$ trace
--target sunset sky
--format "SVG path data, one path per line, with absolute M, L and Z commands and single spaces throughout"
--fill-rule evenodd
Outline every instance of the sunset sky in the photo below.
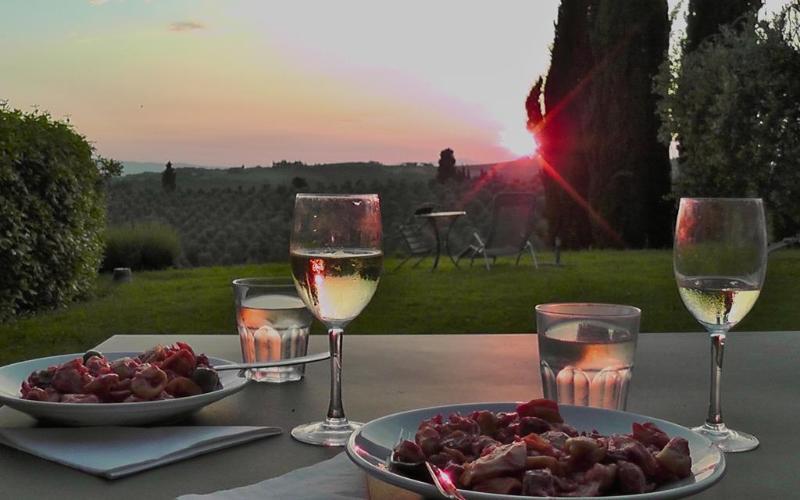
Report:
M 0 0 L 0 98 L 25 111 L 35 105 L 58 118 L 68 117 L 77 130 L 94 143 L 99 154 L 122 160 L 187 162 L 204 165 L 265 165 L 283 159 L 315 163 L 374 160 L 389 163 L 412 161 L 435 162 L 441 149 L 453 147 L 460 164 L 510 160 L 527 151 L 530 139 L 525 132 L 524 99 L 535 77 L 546 72 L 558 0 L 506 0 L 502 2 L 449 0 L 360 1 L 158 0 Z

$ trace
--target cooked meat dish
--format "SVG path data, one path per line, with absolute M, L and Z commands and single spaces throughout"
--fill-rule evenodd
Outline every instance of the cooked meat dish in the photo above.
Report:
M 446 418 L 438 414 L 420 424 L 414 440 L 403 440 L 395 447 L 389 467 L 396 472 L 424 480 L 428 474 L 414 472 L 414 468 L 428 461 L 442 469 L 460 489 L 511 495 L 562 497 L 618 495 L 650 492 L 660 485 L 690 476 L 692 463 L 687 440 L 678 436 L 671 438 L 652 422 L 634 423 L 629 434 L 602 435 L 597 432 L 580 432 L 562 420 L 557 403 L 542 398 L 518 405 L 515 412 L 499 413 L 477 411 L 465 416 L 453 414 Z
M 111 361 L 98 352 L 89 350 L 84 356 L 62 364 L 34 372 L 21 384 L 21 398 L 29 400 L 68 403 L 125 403 L 170 399 L 210 392 L 222 388 L 217 372 L 210 366 L 208 358 L 203 354 L 196 355 L 188 343 L 178 342 L 170 346 L 158 345 L 134 357 L 125 357 Z

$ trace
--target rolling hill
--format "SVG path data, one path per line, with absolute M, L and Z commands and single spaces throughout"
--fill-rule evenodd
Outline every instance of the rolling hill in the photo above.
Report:
M 375 162 L 355 162 L 317 165 L 287 164 L 270 167 L 259 166 L 227 168 L 223 167 L 203 166 L 175 163 L 178 188 L 233 187 L 245 187 L 269 184 L 288 184 L 298 177 L 310 185 L 327 185 L 333 183 L 339 185 L 346 182 L 389 182 L 393 179 L 402 179 L 406 181 L 427 181 L 435 177 L 437 168 L 429 164 L 415 164 L 385 165 Z M 458 166 L 469 171 L 470 177 L 475 178 L 483 174 L 505 180 L 519 180 L 526 181 L 535 178 L 539 172 L 539 164 L 534 160 L 525 158 L 513 161 L 489 164 Z M 144 162 L 123 162 L 124 166 L 123 176 L 114 180 L 114 184 L 134 186 L 141 188 L 160 188 L 160 174 L 164 169 L 164 165 Z

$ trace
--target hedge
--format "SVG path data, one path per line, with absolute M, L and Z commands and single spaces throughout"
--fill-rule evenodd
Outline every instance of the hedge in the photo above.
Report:
M 102 254 L 101 234 L 105 219 L 104 182 L 90 144 L 68 124 L 54 120 L 48 114 L 37 112 L 25 113 L 0 103 L 0 270 L 0 320 L 6 320 L 21 313 L 63 305 L 87 293 L 92 287 Z
M 102 269 L 109 271 L 117 267 L 127 267 L 137 270 L 153 270 L 164 269 L 175 265 L 181 250 L 179 237 L 177 231 L 170 226 L 157 223 L 145 223 L 129 226 L 108 228 L 105 237 L 105 252 Z

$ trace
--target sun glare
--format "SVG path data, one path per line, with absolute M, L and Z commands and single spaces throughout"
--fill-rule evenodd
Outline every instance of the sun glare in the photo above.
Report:
M 511 128 L 507 127 L 502 130 L 500 134 L 500 145 L 510 153 L 517 157 L 530 157 L 536 154 L 538 149 L 538 144 L 534 136 L 522 126 Z

